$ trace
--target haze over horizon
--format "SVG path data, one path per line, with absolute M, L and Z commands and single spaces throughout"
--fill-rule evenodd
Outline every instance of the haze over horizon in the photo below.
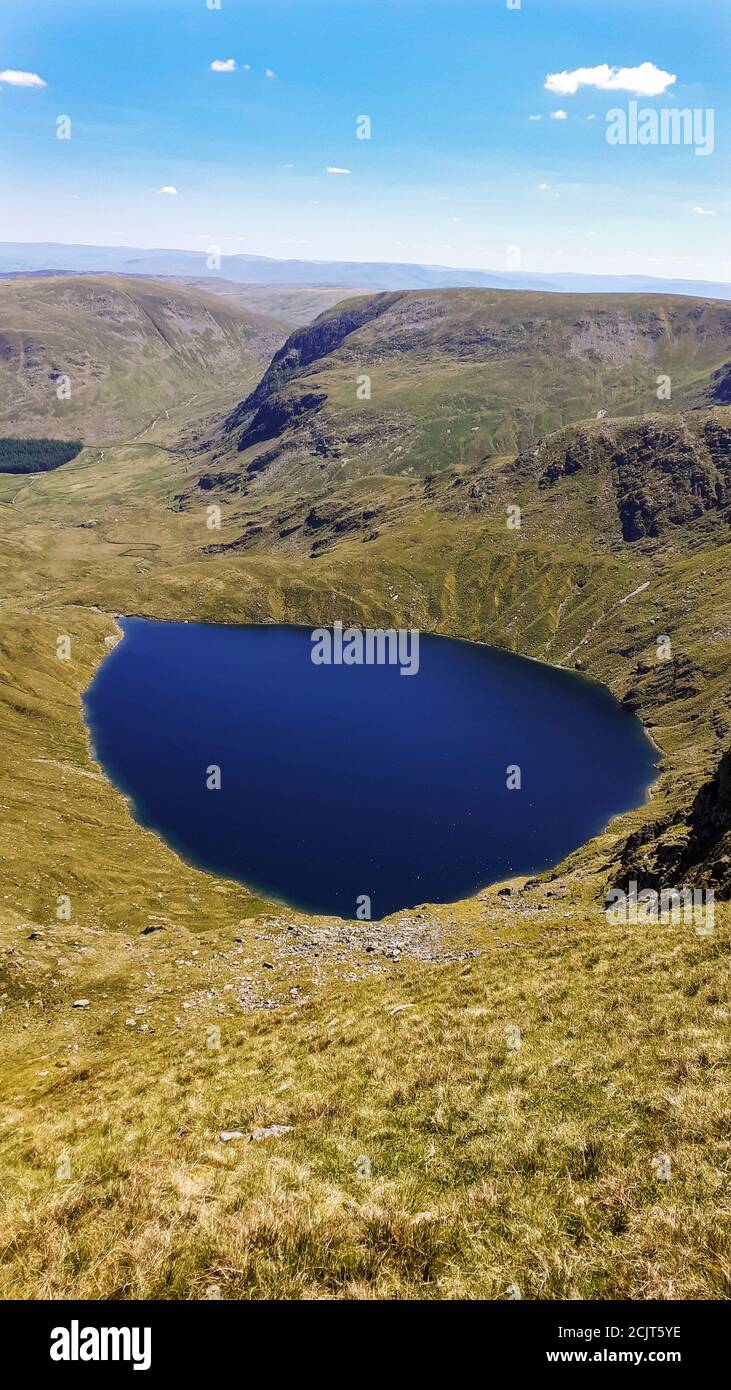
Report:
M 82 243 L 0 242 L 0 280 L 18 276 L 111 275 L 199 280 L 201 286 L 218 282 L 222 290 L 228 282 L 265 288 L 341 287 L 344 293 L 389 290 L 433 291 L 442 289 L 471 288 L 476 291 L 539 292 L 590 294 L 651 294 L 692 296 L 731 300 L 731 282 L 632 274 L 620 275 L 549 270 L 541 272 L 475 268 L 399 261 L 347 261 L 257 256 L 243 252 L 217 257 L 213 266 L 204 251 L 170 247 L 96 246 Z
M 725 82 L 729 12 L 722 0 L 708 0 L 689 28 L 682 0 L 617 0 L 606 12 L 574 0 L 554 0 L 549 7 L 486 5 L 480 0 L 402 0 L 402 4 L 284 0 L 223 0 L 218 11 L 201 0 L 97 6 L 41 0 L 30 9 L 4 18 L 0 32 L 0 117 L 3 123 L 4 240 L 205 251 L 289 259 L 385 262 L 534 274 L 644 275 L 725 282 L 730 280 L 726 141 L 731 105 Z M 713 139 L 704 158 L 691 144 L 613 146 L 607 141 L 607 112 L 633 101 L 642 109 L 684 108 L 713 114 Z M 70 138 L 56 138 L 62 119 L 68 118 Z

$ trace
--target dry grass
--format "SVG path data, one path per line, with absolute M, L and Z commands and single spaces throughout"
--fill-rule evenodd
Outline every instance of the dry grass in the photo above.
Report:
M 682 926 L 615 928 L 588 907 L 512 914 L 491 897 L 439 913 L 442 924 L 484 954 L 462 965 L 389 964 L 386 973 L 350 983 L 332 969 L 302 1003 L 242 1014 L 224 985 L 238 978 L 212 939 L 201 934 L 185 969 L 172 958 L 193 945 L 157 932 L 126 949 L 126 969 L 91 976 L 88 1012 L 70 1009 L 86 980 L 83 960 L 41 1015 L 44 987 L 20 991 L 11 1008 L 28 1021 L 22 1054 L 6 1061 L 0 1290 L 2 1297 L 199 1298 L 216 1284 L 228 1298 L 503 1298 L 513 1282 L 525 1298 L 727 1298 L 731 1293 L 731 1198 L 729 1172 L 729 918 L 707 939 Z M 273 1123 L 292 1125 L 292 1132 L 258 1142 L 218 1140 L 221 1130 L 249 1131 Z M 272 988 L 285 999 L 295 975 L 278 962 Z M 124 1023 L 139 1000 L 144 1001 L 146 1033 Z M 656 1178 L 656 1155 L 671 1156 L 671 1182 Z M 521 1028 L 521 1050 L 508 1050 L 506 1028 Z M 220 1051 L 207 1046 L 213 1025 L 221 1027 Z M 56 1177 L 60 1156 L 69 1155 L 70 1177 Z M 206 999 L 190 977 L 197 972 L 213 993 Z M 262 960 L 255 959 L 248 973 L 262 978 Z

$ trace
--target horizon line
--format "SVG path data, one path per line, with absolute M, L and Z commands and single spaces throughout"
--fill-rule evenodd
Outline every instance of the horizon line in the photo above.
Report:
M 255 252 L 220 252 L 222 260 L 245 260 L 270 261 L 274 264 L 392 266 L 448 272 L 452 274 L 490 275 L 516 277 L 526 275 L 550 277 L 555 276 L 587 279 L 600 278 L 623 280 L 653 280 L 680 283 L 731 286 L 731 281 L 672 275 L 655 275 L 643 272 L 541 270 L 524 267 L 517 269 L 497 269 L 493 267 L 457 266 L 425 261 L 371 260 L 360 258 L 328 258 L 278 257 Z M 82 248 L 87 250 L 136 251 L 185 254 L 199 258 L 207 257 L 207 251 L 177 246 L 147 246 L 129 243 L 0 240 L 0 247 L 45 247 Z M 52 270 L 57 268 L 50 265 L 42 268 Z M 0 272 L 22 274 L 25 272 Z M 79 274 L 77 270 L 67 274 Z

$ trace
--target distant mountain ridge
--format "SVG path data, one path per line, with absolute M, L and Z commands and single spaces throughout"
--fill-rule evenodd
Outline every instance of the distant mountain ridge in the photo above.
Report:
M 658 277 L 478 270 L 394 262 L 374 262 L 285 260 L 245 254 L 222 256 L 220 272 L 209 269 L 207 251 L 187 251 L 174 249 L 95 246 L 55 243 L 0 242 L 0 276 L 44 273 L 86 274 L 119 274 L 185 277 L 221 274 L 221 278 L 241 284 L 354 287 L 363 290 L 402 290 L 452 288 L 516 289 L 562 293 L 659 293 L 731 300 L 731 283 L 670 279 Z

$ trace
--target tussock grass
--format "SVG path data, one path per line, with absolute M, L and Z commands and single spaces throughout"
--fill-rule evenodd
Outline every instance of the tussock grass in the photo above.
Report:
M 31 1024 L 25 1058 L 12 1064 L 3 1096 L 11 1114 L 0 1141 L 4 1200 L 0 1237 L 0 1294 L 6 1297 L 199 1298 L 214 1284 L 229 1298 L 503 1298 L 513 1282 L 525 1298 L 725 1298 L 731 1294 L 728 1085 L 731 1063 L 728 911 L 713 937 L 701 939 L 687 926 L 612 928 L 597 910 L 529 914 L 523 927 L 492 897 L 464 908 L 440 909 L 440 921 L 484 954 L 466 964 L 389 966 L 388 974 L 349 984 L 333 974 L 303 1005 L 247 1015 L 212 1001 L 194 1014 L 182 1010 L 184 987 L 160 936 L 145 944 L 145 965 L 88 990 L 93 1004 L 83 1015 L 58 1003 L 43 1028 Z M 219 1142 L 219 1133 L 274 1123 L 292 1125 L 292 1132 L 259 1142 Z M 136 997 L 145 999 L 149 1032 L 126 1029 L 123 1020 Z M 221 1050 L 207 1049 L 207 1027 L 221 1025 Z M 61 1154 L 69 1155 L 71 1177 L 59 1182 L 55 1170 Z M 671 1181 L 655 1175 L 660 1153 L 671 1158 Z M 521 1050 L 507 1049 L 507 1026 L 521 1028 Z M 148 995 L 134 993 L 149 970 L 155 983 Z

